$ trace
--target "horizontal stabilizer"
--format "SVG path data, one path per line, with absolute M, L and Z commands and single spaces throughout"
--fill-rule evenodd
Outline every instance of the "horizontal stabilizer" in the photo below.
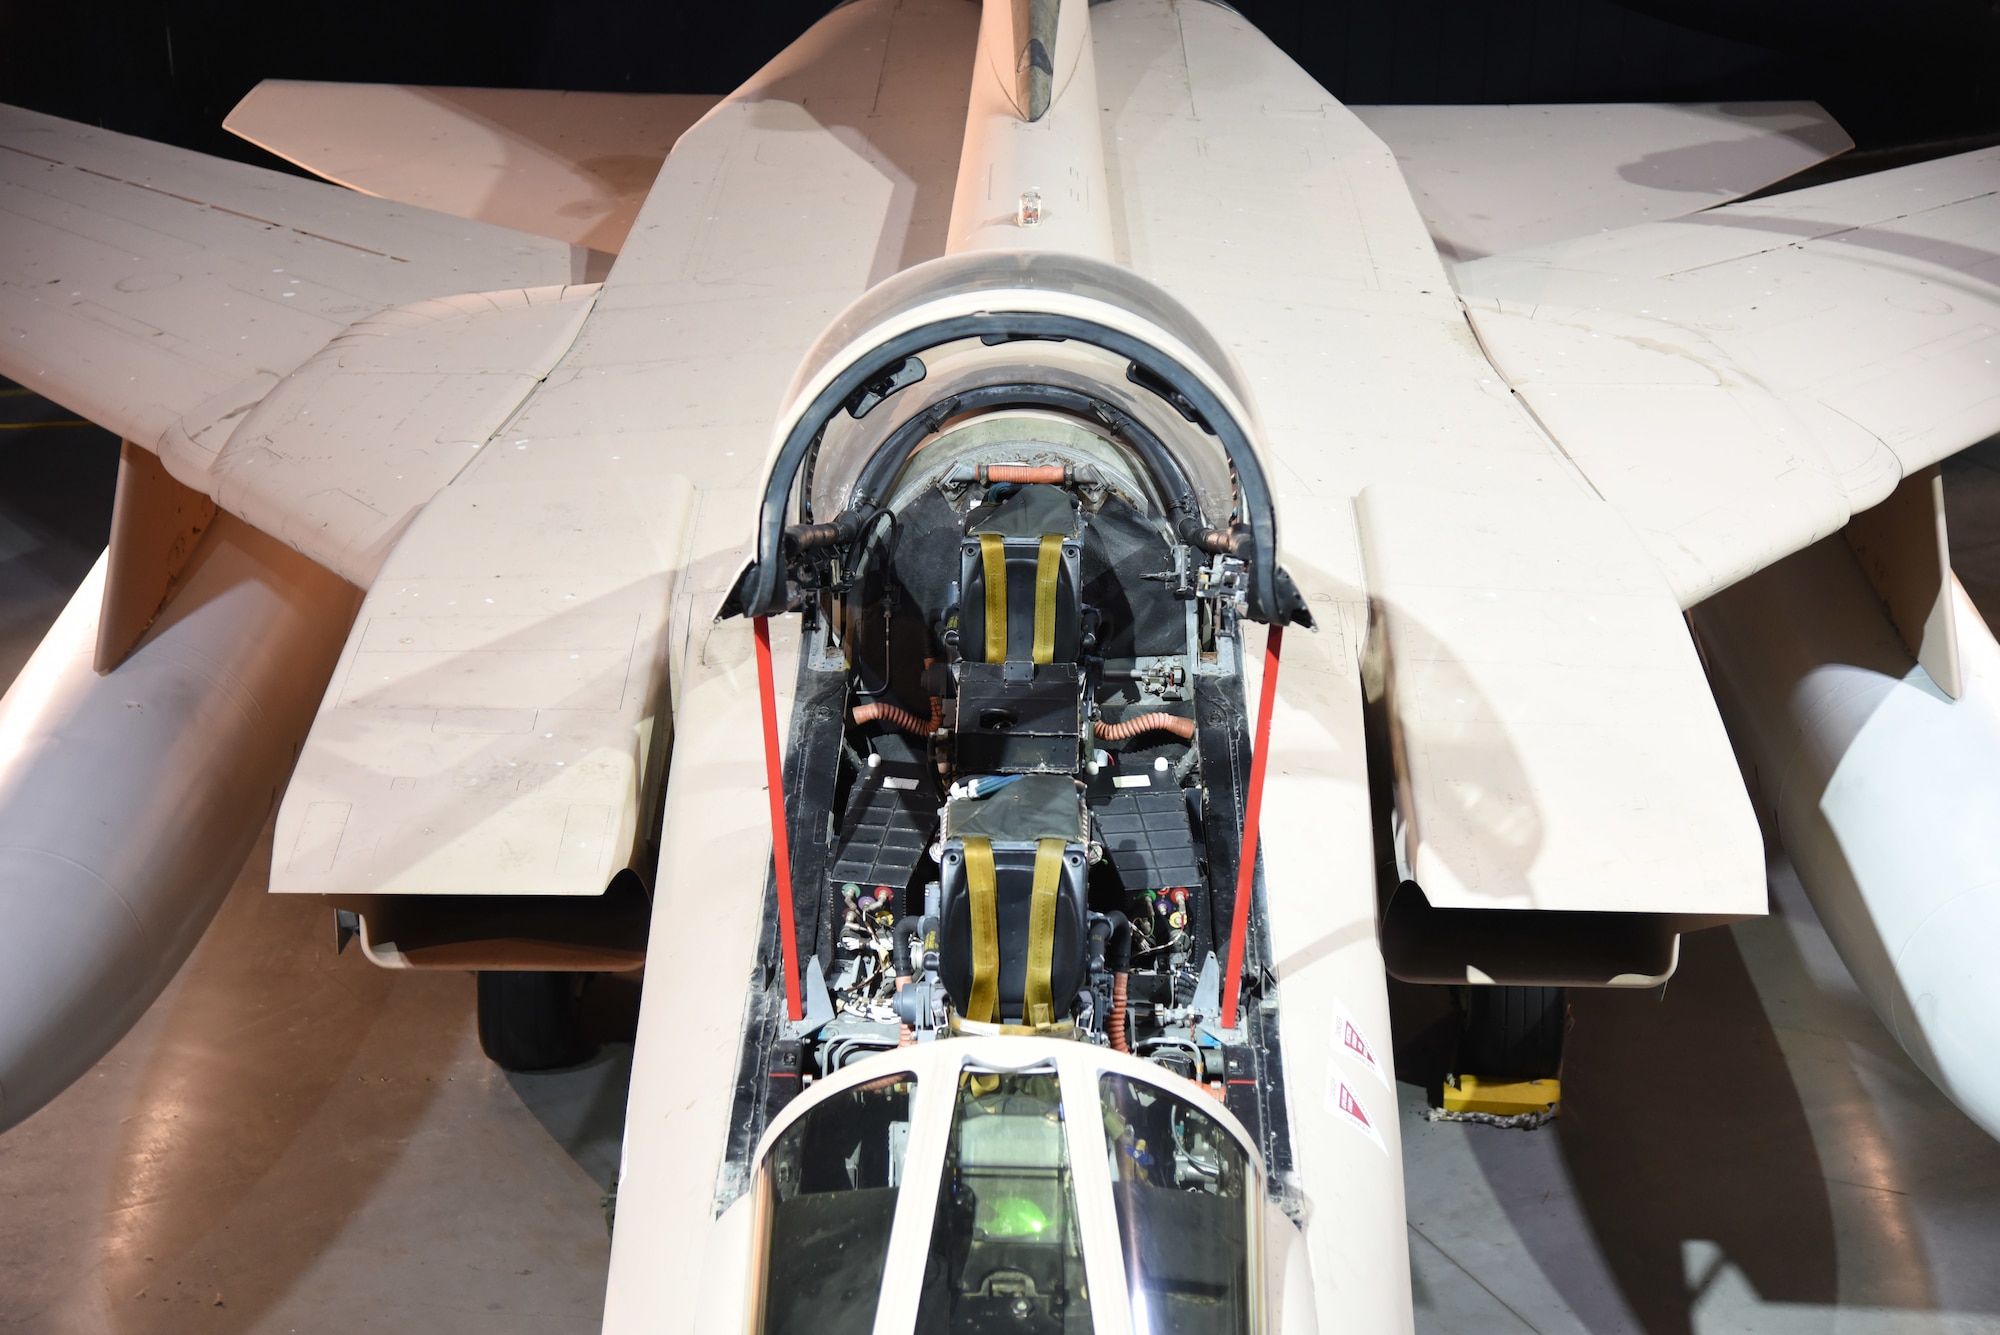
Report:
M 1439 251 L 1447 261 L 1463 261 L 1643 223 L 1668 220 L 1743 197 L 1847 150 L 1853 143 L 1825 111 L 1809 101 L 1729 104 L 1600 104 L 1353 107 L 1353 111 L 1392 149 Z
M 248 94 L 223 123 L 227 130 L 321 177 L 365 193 L 615 253 L 621 248 L 665 157 L 677 139 L 719 100 L 711 95 L 591 93 L 517 89 L 449 88 L 266 80 Z
M 1762 839 L 1683 616 L 1652 562 L 1609 507 L 1573 489 L 1546 496 L 1490 496 L 1371 485 L 1355 503 L 1372 601 L 1369 685 L 1384 699 L 1396 772 L 1404 870 L 1435 909 L 1529 909 L 1717 916 L 1762 914 L 1766 903 Z

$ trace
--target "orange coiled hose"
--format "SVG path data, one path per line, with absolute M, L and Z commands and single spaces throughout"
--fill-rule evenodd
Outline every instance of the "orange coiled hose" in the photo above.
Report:
M 1161 730 L 1172 732 L 1184 739 L 1192 739 L 1197 728 L 1194 720 L 1165 713 L 1156 712 L 1142 715 L 1113 724 L 1099 724 L 1095 729 L 1096 739 L 1103 741 L 1123 741 L 1148 731 Z
M 1126 1026 L 1128 991 L 1128 974 L 1121 972 L 1114 975 L 1112 1000 L 1106 1030 L 1110 1045 L 1116 1052 L 1130 1052 Z
M 921 737 L 928 737 L 935 729 L 931 722 L 919 718 L 898 706 L 885 702 L 875 702 L 858 706 L 852 712 L 852 721 L 857 725 L 878 721 L 885 721 L 905 731 Z
M 992 464 L 980 466 L 977 472 L 978 479 L 984 484 L 1005 483 L 1062 485 L 1068 481 L 1068 468 L 1063 465 L 1041 465 Z

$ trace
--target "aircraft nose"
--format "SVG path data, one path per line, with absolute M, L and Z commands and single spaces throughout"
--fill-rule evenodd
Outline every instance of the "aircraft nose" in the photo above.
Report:
M 160 965 L 157 950 L 148 953 L 140 924 L 122 898 L 98 877 L 67 859 L 35 848 L 0 848 L 0 1000 L 0 1132 L 28 1116 L 90 1067 L 116 1040 L 150 998 L 150 981 Z
M 1902 988 L 1895 1007 L 1898 1035 L 1911 1052 L 1929 1052 L 1937 1082 L 1959 1107 L 1990 1135 L 2000 1139 L 2000 1010 L 2000 970 L 1995 950 L 2000 947 L 2000 882 L 1961 894 L 1940 907 L 1913 933 L 1896 962 Z

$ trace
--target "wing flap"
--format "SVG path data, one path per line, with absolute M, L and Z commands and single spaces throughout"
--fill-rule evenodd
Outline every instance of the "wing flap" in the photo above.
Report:
M 364 588 L 372 583 L 391 546 L 423 506 L 474 458 L 567 352 L 594 306 L 598 289 L 593 285 L 472 294 L 400 306 L 354 323 L 240 417 L 221 443 L 221 433 L 174 432 L 161 447 L 166 462 L 184 476 L 201 476 L 220 504 Z
M 755 533 L 750 496 L 787 382 L 826 323 L 886 269 L 936 254 L 944 242 L 978 11 L 946 4 L 844 6 L 691 132 L 672 155 L 619 260 L 562 358 L 506 426 L 412 521 L 380 567 L 279 813 L 273 889 L 342 894 L 600 895 L 617 869 L 646 863 L 671 725 L 669 695 L 697 677 L 728 695 L 752 691 L 747 626 L 706 627 Z M 761 783 L 731 769 L 752 733 L 703 752 L 682 782 L 729 796 Z M 683 847 L 711 847 L 719 828 L 745 857 L 764 829 L 762 809 L 736 804 L 729 824 L 666 833 Z M 708 882 L 710 872 L 670 845 L 657 887 L 664 897 Z
M 658 663 L 694 494 L 684 478 L 668 475 L 521 482 L 478 476 L 476 469 L 426 507 L 396 546 L 364 604 L 279 811 L 271 889 L 282 892 L 465 895 L 599 895 L 652 835 L 638 828 L 650 763 L 669 739 L 666 679 Z

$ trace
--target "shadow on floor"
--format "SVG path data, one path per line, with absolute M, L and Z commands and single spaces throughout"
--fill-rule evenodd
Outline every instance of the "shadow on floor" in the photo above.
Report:
M 228 1279 L 227 1305 L 218 1297 L 202 1326 L 213 1332 L 246 1332 L 318 1260 L 391 1170 L 430 1103 L 464 1031 L 464 1007 L 431 1005 L 435 994 L 464 980 L 393 973 L 334 956 L 320 903 L 260 892 L 267 843 L 245 875 L 260 884 L 231 894 L 182 975 L 121 1130 L 100 1258 L 108 1293 L 132 1298 L 111 1308 L 113 1329 L 138 1333 L 162 1329 L 161 1301 L 173 1312 Z M 365 1121 L 340 1115 L 355 1098 L 366 1100 Z M 337 1163 L 322 1154 L 326 1134 L 340 1137 Z M 218 1263 L 217 1238 L 230 1238 L 227 1264 Z
M 528 1110 L 580 1168 L 608 1192 L 617 1181 L 640 995 L 639 974 L 599 974 L 593 977 L 583 996 L 583 1021 L 603 1046 L 592 1059 L 578 1066 L 556 1072 L 508 1072 L 507 1081 Z
M 1693 1335 L 1692 1309 L 1700 1293 L 1686 1275 L 1686 1243 L 1712 1242 L 1766 1302 L 1833 1305 L 1839 1298 L 1835 1224 L 1805 1108 L 1736 942 L 1726 928 L 1684 937 L 1679 973 L 1664 990 L 1571 989 L 1572 1023 L 1565 1054 L 1562 1115 L 1552 1126 L 1528 1132 L 1476 1126 L 1464 1128 L 1467 1145 L 1520 1243 L 1572 1312 L 1594 1331 L 1638 1328 L 1654 1335 Z M 1425 1089 L 1434 1107 L 1457 1040 L 1458 1014 L 1448 989 L 1390 982 L 1390 999 L 1398 1079 Z M 1574 1210 L 1548 1209 L 1550 1192 L 1574 1197 Z
M 1692 1300 L 1682 1252 L 1684 1240 L 1713 1241 L 1769 1303 L 1832 1304 L 1838 1299 L 1838 1269 L 1832 1213 L 1805 1110 L 1736 943 L 1726 929 L 1685 936 L 1679 972 L 1663 991 L 1573 990 L 1573 1023 L 1565 1059 L 1563 1113 L 1554 1127 L 1576 1195 L 1631 1311 L 1652 1335 L 1690 1335 Z

